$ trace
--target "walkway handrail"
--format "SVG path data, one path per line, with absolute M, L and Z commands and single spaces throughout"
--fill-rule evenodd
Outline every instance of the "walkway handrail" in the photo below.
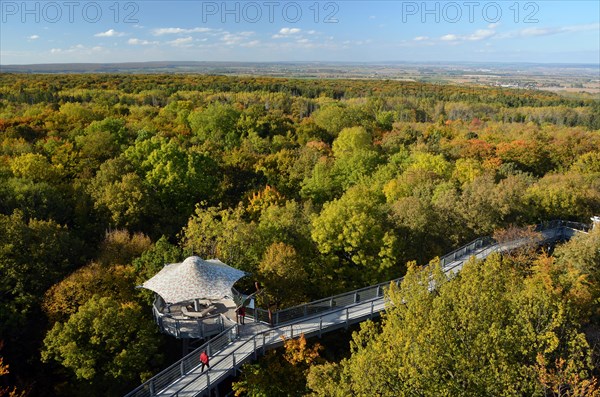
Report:
M 336 306 L 337 301 L 346 301 L 351 302 L 351 298 L 365 290 L 375 287 L 381 287 L 390 283 L 401 280 L 401 277 L 396 279 L 387 281 L 373 285 L 310 302 L 273 312 L 272 317 L 273 325 L 283 324 L 305 316 L 311 314 L 310 309 L 318 308 L 321 303 L 323 309 L 329 309 Z M 439 258 L 440 263 L 442 267 L 467 254 L 479 252 L 485 248 L 491 248 L 497 242 L 490 236 L 484 236 L 476 239 Z M 536 225 L 534 230 L 541 231 L 555 229 L 561 227 L 567 227 L 573 229 L 585 231 L 589 230 L 590 226 L 582 223 L 558 220 L 554 220 Z M 258 312 L 257 320 L 268 322 L 268 315 L 264 309 L 255 309 L 252 313 Z M 259 317 L 267 317 L 264 321 Z
M 266 349 L 266 347 L 283 343 L 282 337 L 289 338 L 293 338 L 303 333 L 302 331 L 298 332 L 294 335 L 294 324 L 280 324 L 280 325 L 254 334 L 233 350 L 228 353 L 233 358 L 233 370 L 237 370 L 238 367 L 242 365 L 246 358 L 253 355 L 256 355 L 259 349 Z M 374 297 L 367 300 L 361 301 L 351 305 L 337 308 L 327 312 L 306 317 L 308 319 L 320 319 L 319 324 L 322 324 L 323 318 L 337 313 L 346 312 L 346 318 L 348 318 L 350 309 L 371 302 L 371 313 L 362 317 L 372 317 L 380 311 L 374 311 L 373 306 L 373 302 L 379 297 Z M 207 377 L 206 385 L 210 386 L 210 370 L 199 374 L 193 378 L 179 389 L 173 392 L 172 396 L 177 396 L 192 384 L 204 376 Z M 240 352 L 249 342 L 254 346 L 251 353 Z M 236 360 L 236 353 L 242 355 L 242 359 Z M 226 373 L 222 373 L 216 377 L 218 378 L 229 375 Z M 393 280 L 383 283 L 387 285 L 395 281 Z M 269 334 L 275 334 L 268 337 Z

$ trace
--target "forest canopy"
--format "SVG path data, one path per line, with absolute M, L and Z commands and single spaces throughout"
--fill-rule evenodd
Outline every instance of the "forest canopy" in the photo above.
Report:
M 598 100 L 560 96 L 549 92 L 380 80 L 313 80 L 169 74 L 2 75 L 0 81 L 0 333 L 2 363 L 11 369 L 0 377 L 0 385 L 40 395 L 120 395 L 166 365 L 169 359 L 159 347 L 170 342 L 153 326 L 148 294 L 134 288 L 170 262 L 177 262 L 192 254 L 216 259 L 252 274 L 248 289 L 257 281 L 266 287 L 268 303 L 280 308 L 404 275 L 411 260 L 421 265 L 473 239 L 513 225 L 524 225 L 557 218 L 586 222 L 600 211 L 600 108 Z M 500 302 L 518 313 L 520 301 Z M 518 281 L 519 294 L 527 294 L 529 284 Z

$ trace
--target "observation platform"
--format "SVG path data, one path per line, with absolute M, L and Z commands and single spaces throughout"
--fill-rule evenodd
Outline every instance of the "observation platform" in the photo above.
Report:
M 193 300 L 167 305 L 162 298 L 157 295 L 153 304 L 153 314 L 156 322 L 162 332 L 177 338 L 189 338 L 206 339 L 222 332 L 236 323 L 236 304 L 233 299 L 228 298 L 217 300 Z

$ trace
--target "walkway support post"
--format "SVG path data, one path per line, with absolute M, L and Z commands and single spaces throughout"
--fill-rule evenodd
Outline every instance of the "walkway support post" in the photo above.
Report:
M 154 381 L 152 381 L 154 380 L 150 381 L 149 386 L 150 396 L 154 397 L 155 395 L 155 390 Z
M 348 329 L 349 325 L 349 310 L 350 309 L 346 308 L 346 323 L 345 321 L 346 325 L 345 328 Z

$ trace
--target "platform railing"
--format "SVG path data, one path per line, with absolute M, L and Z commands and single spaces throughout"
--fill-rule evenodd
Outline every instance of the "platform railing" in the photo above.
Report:
M 216 367 L 211 367 L 211 370 L 197 374 L 188 380 L 181 388 L 169 393 L 170 396 L 201 396 L 206 394 L 211 387 L 230 375 L 234 375 L 243 364 L 255 358 L 267 350 L 282 345 L 286 339 L 292 339 L 301 335 L 319 335 L 326 330 L 331 330 L 332 326 L 345 327 L 350 325 L 378 315 L 384 306 L 383 302 L 377 302 L 372 298 L 348 307 L 339 307 L 325 313 L 309 316 L 311 320 L 309 324 L 283 324 L 255 334 L 240 343 L 223 358 Z

